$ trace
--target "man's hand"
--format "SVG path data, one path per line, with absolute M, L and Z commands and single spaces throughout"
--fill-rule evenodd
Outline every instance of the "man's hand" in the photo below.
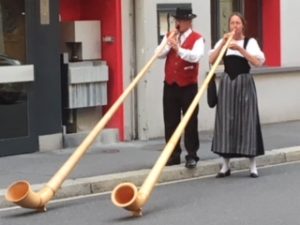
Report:
M 178 32 L 179 31 L 175 30 L 173 31 L 172 31 L 167 40 L 168 41 L 168 45 L 177 52 L 179 48 L 180 44 L 178 38 L 179 40 L 178 36 Z
M 171 38 L 168 38 L 168 42 L 169 46 L 177 52 L 179 47 L 179 42 L 177 38 L 175 37 Z

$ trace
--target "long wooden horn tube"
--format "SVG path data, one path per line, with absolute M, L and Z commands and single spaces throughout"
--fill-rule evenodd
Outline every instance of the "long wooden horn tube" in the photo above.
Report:
M 155 53 L 147 63 L 141 70 L 129 85 L 110 108 L 107 112 L 96 125 L 91 131 L 88 135 L 69 158 L 43 188 L 37 193 L 33 191 L 29 183 L 24 180 L 18 181 L 14 183 L 9 186 L 5 196 L 7 201 L 14 203 L 22 207 L 36 209 L 40 211 L 46 211 L 46 204 L 50 201 L 62 184 L 66 178 L 72 171 L 89 148 L 93 143 L 98 135 L 108 122 L 131 91 L 145 74 L 150 67 L 158 56 L 167 43 L 166 41 Z M 171 35 L 175 35 L 175 31 L 174 33 Z
M 149 173 L 139 190 L 137 188 L 133 183 L 122 183 L 116 186 L 112 192 L 111 197 L 112 202 L 118 207 L 124 208 L 132 212 L 136 216 L 142 215 L 142 208 L 146 203 L 149 198 L 158 179 L 162 171 L 173 151 L 180 138 L 181 135 L 200 100 L 200 99 L 207 87 L 215 71 L 231 41 L 233 36 L 233 32 L 229 37 L 225 44 L 222 48 L 216 60 L 198 92 L 197 93 L 187 111 L 168 142 L 162 152 L 151 171 Z

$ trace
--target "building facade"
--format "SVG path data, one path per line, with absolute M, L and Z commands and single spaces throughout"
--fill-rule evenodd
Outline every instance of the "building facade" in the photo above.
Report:
M 255 69 L 254 76 L 257 86 L 259 105 L 262 123 L 271 123 L 299 119 L 299 97 L 297 97 L 297 90 L 299 87 L 299 60 L 297 56 L 297 51 L 300 46 L 294 38 L 299 34 L 299 30 L 295 29 L 289 25 L 298 19 L 296 4 L 287 1 L 273 0 L 246 0 L 242 1 L 231 0 L 213 1 L 135 1 L 134 7 L 135 11 L 136 48 L 136 60 L 137 68 L 141 68 L 147 61 L 153 53 L 153 50 L 157 44 L 157 34 L 159 6 L 163 5 L 165 7 L 183 3 L 192 5 L 193 12 L 199 16 L 193 21 L 195 29 L 202 33 L 205 38 L 206 54 L 220 36 L 227 31 L 227 27 L 222 24 L 227 24 L 228 15 L 233 11 L 239 11 L 243 13 L 247 20 L 247 35 L 257 38 L 266 56 L 266 62 L 263 68 Z M 163 66 L 164 62 L 158 60 L 144 80 L 140 83 L 137 93 L 136 105 L 137 135 L 139 139 L 146 139 L 164 136 L 163 135 L 162 103 L 161 105 L 163 81 Z M 204 95 L 200 103 L 199 122 L 199 130 L 206 130 L 213 129 L 214 113 L 214 109 L 207 108 L 206 97 Z M 199 83 L 200 85 L 209 69 L 207 53 L 201 61 Z

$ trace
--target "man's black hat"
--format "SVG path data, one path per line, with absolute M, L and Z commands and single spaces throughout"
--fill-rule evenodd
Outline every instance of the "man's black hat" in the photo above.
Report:
M 190 20 L 195 18 L 196 16 L 196 15 L 192 13 L 192 9 L 190 8 L 176 8 L 176 14 L 172 16 L 176 19 L 181 20 Z

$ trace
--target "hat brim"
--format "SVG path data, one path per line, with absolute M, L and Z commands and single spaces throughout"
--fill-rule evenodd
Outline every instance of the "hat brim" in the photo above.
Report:
M 172 15 L 175 19 L 180 20 L 191 20 L 197 17 L 198 16 L 194 14 L 191 14 L 187 15 Z

